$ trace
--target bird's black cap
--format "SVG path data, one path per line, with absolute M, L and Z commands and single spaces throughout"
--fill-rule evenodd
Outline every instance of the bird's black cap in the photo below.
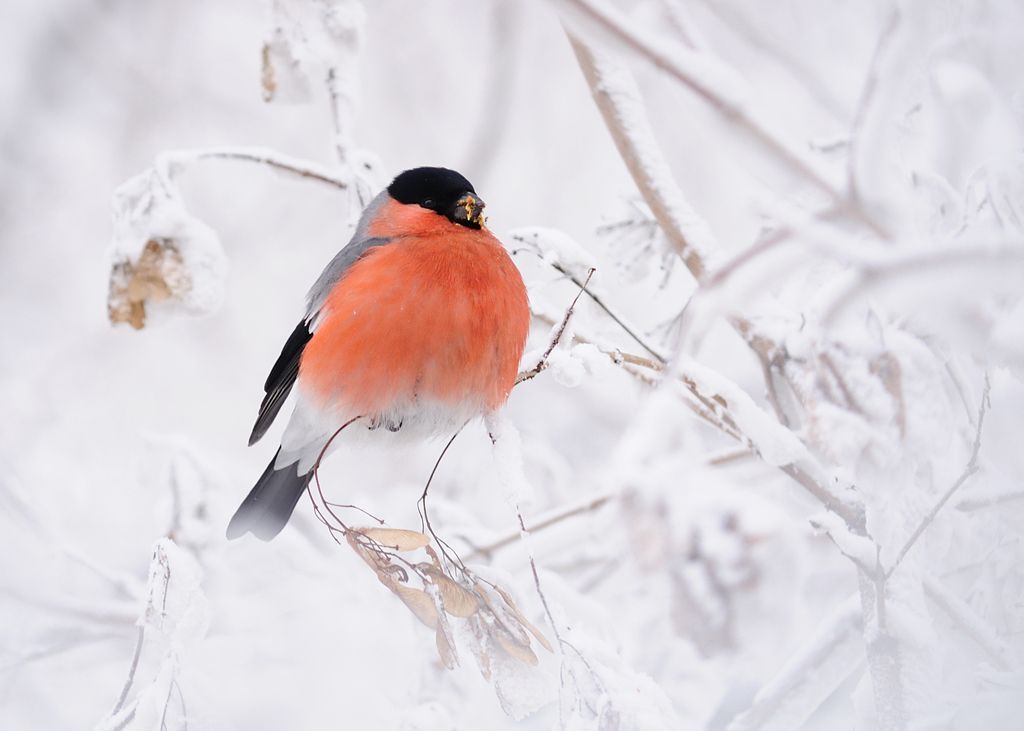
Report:
M 473 185 L 460 173 L 446 168 L 438 167 L 421 167 L 408 170 L 398 175 L 388 187 L 388 194 L 402 204 L 414 204 L 434 211 L 451 219 L 458 203 L 467 193 L 476 194 Z

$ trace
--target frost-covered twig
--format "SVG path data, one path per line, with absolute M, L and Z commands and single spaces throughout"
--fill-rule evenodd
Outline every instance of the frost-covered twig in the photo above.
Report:
M 111 713 L 111 717 L 117 717 L 121 712 L 124 707 L 134 682 L 145 638 L 145 626 L 141 625 L 137 627 L 137 637 L 135 647 L 126 680 L 121 693 Z M 134 710 L 128 718 L 128 721 L 134 714 Z
M 154 166 L 165 180 L 170 180 L 187 164 L 203 160 L 234 160 L 264 165 L 291 175 L 324 183 L 344 191 L 351 185 L 348 176 L 336 169 L 332 169 L 312 161 L 286 155 L 270 148 L 256 147 L 227 147 L 220 147 L 173 150 L 160 153 L 156 158 Z
M 938 513 L 969 478 L 977 472 L 980 449 L 985 416 L 989 406 L 991 384 L 986 374 L 985 382 L 978 414 L 975 435 L 969 460 L 964 470 L 958 478 L 940 498 L 925 516 L 900 550 L 892 564 L 884 573 L 887 580 L 899 566 L 906 555 L 913 547 L 921 536 L 933 522 Z
M 849 111 L 846 104 L 836 96 L 833 85 L 828 83 L 793 50 L 772 40 L 764 30 L 765 26 L 757 12 L 751 12 L 743 6 L 709 0 L 701 0 L 701 4 L 713 15 L 719 19 L 725 28 L 741 37 L 753 48 L 761 52 L 770 60 L 776 62 L 800 83 L 814 101 L 836 119 L 844 121 L 849 118 Z
M 1010 647 L 983 623 L 971 608 L 937 579 L 933 577 L 925 577 L 923 583 L 924 589 L 928 597 L 940 608 L 980 647 L 986 652 L 998 668 L 1008 671 L 1012 667 Z
M 707 258 L 718 248 L 707 225 L 687 202 L 660 151 L 647 119 L 640 93 L 629 71 L 570 32 L 570 41 L 591 92 L 618 149 L 639 190 L 668 239 L 695 279 L 701 281 L 707 268 Z
M 704 258 L 719 248 L 706 224 L 692 209 L 674 181 L 646 122 L 641 101 L 634 82 L 627 72 L 609 60 L 598 56 L 590 46 L 577 37 L 569 35 L 578 60 L 605 121 L 637 185 L 666 234 L 693 275 L 700 281 L 705 275 L 707 264 Z M 784 469 L 831 509 L 838 510 L 847 518 L 857 517 L 839 501 L 831 498 L 830 489 L 806 469 L 795 465 L 787 465 Z M 736 319 L 732 323 L 761 358 L 773 347 L 763 338 L 759 338 L 752 324 L 744 319 Z M 589 3 L 580 0 L 574 4 L 593 9 Z
M 558 524 L 567 519 L 594 511 L 605 505 L 619 493 L 615 491 L 609 491 L 593 496 L 589 496 L 574 503 L 548 512 L 533 519 L 525 529 L 528 533 L 533 534 L 550 527 Z M 514 543 L 522 538 L 522 526 L 521 529 L 507 534 L 483 546 L 476 546 L 467 557 L 467 561 L 480 556 L 488 556 L 494 552 Z
M 1024 499 L 1024 489 L 1016 488 L 978 492 L 962 495 L 956 503 L 956 509 L 969 512 L 984 509 L 1001 505 L 1005 503 Z
M 527 496 L 532 491 L 523 472 L 521 448 L 518 433 L 501 413 L 492 413 L 485 416 L 485 425 L 493 447 L 493 452 L 503 496 L 515 513 L 520 530 L 519 537 L 526 550 L 536 591 L 557 643 L 560 660 L 561 693 L 564 689 L 564 679 L 566 672 L 575 680 L 575 676 L 567 650 L 585 667 L 592 680 L 601 690 L 603 695 L 607 690 L 590 662 L 577 647 L 567 640 L 560 629 L 542 586 L 538 571 L 530 534 L 526 527 L 520 504 L 521 499 Z M 577 685 L 576 700 L 591 703 L 588 699 L 582 698 Z
M 849 147 L 847 157 L 847 181 L 848 195 L 859 204 L 861 199 L 856 168 L 866 120 L 877 95 L 881 71 L 882 61 L 899 26 L 901 17 L 899 7 L 894 4 L 877 42 L 869 67 L 867 76 L 859 98 L 849 137 Z
M 943 273 L 952 274 L 961 279 L 971 269 L 979 270 L 1000 280 L 1018 282 L 1024 271 L 1024 250 L 1017 241 L 989 245 L 977 244 L 959 245 L 911 252 L 874 261 L 863 261 L 845 284 L 830 294 L 829 302 L 823 305 L 823 324 L 829 325 L 852 304 L 869 292 L 894 281 Z
M 786 663 L 775 677 L 759 690 L 751 707 L 735 718 L 728 727 L 728 731 L 754 731 L 758 729 L 793 729 L 802 727 L 805 722 L 850 674 L 863 657 L 863 649 L 858 636 L 863 626 L 859 602 L 855 596 L 839 606 L 816 630 L 814 636 L 807 640 Z
M 603 297 L 586 286 L 597 267 L 588 251 L 572 238 L 558 230 L 535 226 L 515 229 L 507 233 L 510 239 L 524 245 L 511 251 L 513 257 L 522 252 L 532 253 L 544 263 L 576 285 L 610 318 L 632 339 L 660 363 L 666 363 L 667 359 L 660 351 L 637 332 L 638 328 L 630 324 L 625 316 L 615 310 Z
M 553 331 L 547 347 L 535 365 L 531 368 L 519 373 L 514 383 L 518 384 L 531 379 L 548 367 L 550 355 L 559 344 L 573 314 L 575 307 L 586 288 L 595 270 L 591 267 L 583 283 L 579 285 L 580 289 L 566 311 L 562 320 Z
M 322 52 L 327 62 L 326 83 L 330 99 L 331 113 L 335 136 L 334 143 L 339 162 L 346 165 L 351 150 L 355 120 L 356 94 L 356 71 L 365 23 L 365 10 L 357 0 L 330 0 L 320 4 L 321 22 L 326 39 Z
M 684 401 L 698 417 L 723 433 L 743 443 L 743 449 L 754 453 L 789 476 L 828 509 L 843 518 L 853 531 L 862 531 L 864 523 L 863 507 L 849 496 L 835 490 L 822 467 L 801 444 L 793 432 L 763 412 L 740 387 L 712 370 L 698 365 L 691 359 L 686 359 L 691 369 L 688 374 L 684 365 L 676 369 Z M 663 364 L 645 357 L 600 347 L 600 351 L 626 372 L 650 386 L 662 384 Z M 756 438 L 743 430 L 743 426 L 735 421 L 732 410 L 736 404 L 741 406 L 747 428 L 756 430 Z M 728 384 L 728 395 L 700 384 L 694 375 L 698 373 L 723 387 Z M 589 343 L 589 339 L 574 333 L 573 340 L 577 343 Z M 791 455 L 799 455 L 798 459 L 787 460 L 784 455 L 787 451 Z
M 903 682 L 903 671 L 898 640 L 891 630 L 888 615 L 886 578 L 879 559 L 880 552 L 876 547 L 876 564 L 871 571 L 858 567 L 858 578 L 864 624 L 865 645 L 879 729 L 883 731 L 901 731 L 907 726 Z
M 180 671 L 182 657 L 187 644 L 205 635 L 208 620 L 205 599 L 199 587 L 200 571 L 192 558 L 168 538 L 161 538 L 155 545 L 149 569 L 148 593 L 145 605 L 137 620 L 138 632 L 134 651 L 125 683 L 112 710 L 96 727 L 97 731 L 116 731 L 124 728 L 140 715 L 145 715 L 144 723 L 151 723 L 160 729 L 164 725 L 152 715 L 161 707 L 161 718 L 166 718 L 173 692 L 177 688 L 182 717 L 185 718 L 185 705 L 177 679 Z M 145 686 L 136 690 L 144 649 L 156 644 L 156 652 L 162 653 Z M 171 587 L 172 577 L 176 588 Z

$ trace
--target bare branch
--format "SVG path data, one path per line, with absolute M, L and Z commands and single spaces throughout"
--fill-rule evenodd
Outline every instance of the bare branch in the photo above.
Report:
M 617 491 L 611 491 L 594 496 L 590 496 L 576 503 L 558 509 L 536 518 L 525 530 L 532 534 L 558 524 L 567 519 L 595 511 L 606 504 L 617 495 Z M 467 556 L 467 561 L 479 556 L 488 556 L 494 552 L 514 543 L 522 537 L 522 530 L 508 534 L 483 546 L 474 547 L 474 551 Z
M 251 147 L 220 147 L 165 151 L 156 157 L 155 167 L 167 181 L 173 177 L 175 172 L 183 166 L 189 163 L 202 160 L 233 160 L 254 163 L 267 166 L 298 177 L 318 181 L 342 190 L 348 189 L 350 184 L 347 176 L 341 175 L 315 162 L 285 155 L 269 148 Z

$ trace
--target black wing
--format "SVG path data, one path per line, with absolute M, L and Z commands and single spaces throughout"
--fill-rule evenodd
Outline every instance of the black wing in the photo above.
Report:
M 249 440 L 250 447 L 256 443 L 266 432 L 276 417 L 290 392 L 298 374 L 301 356 L 306 345 L 312 337 L 308 324 L 304 318 L 297 326 L 285 344 L 265 383 L 265 396 L 260 406 L 259 413 Z

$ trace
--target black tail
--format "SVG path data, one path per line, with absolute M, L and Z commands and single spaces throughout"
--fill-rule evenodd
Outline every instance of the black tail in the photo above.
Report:
M 237 510 L 228 525 L 226 535 L 228 539 L 235 539 L 250 531 L 260 540 L 268 541 L 275 537 L 287 523 L 311 477 L 312 471 L 300 476 L 297 471 L 297 465 L 293 464 L 278 470 L 274 470 L 277 453 L 275 455 L 253 488 Z

